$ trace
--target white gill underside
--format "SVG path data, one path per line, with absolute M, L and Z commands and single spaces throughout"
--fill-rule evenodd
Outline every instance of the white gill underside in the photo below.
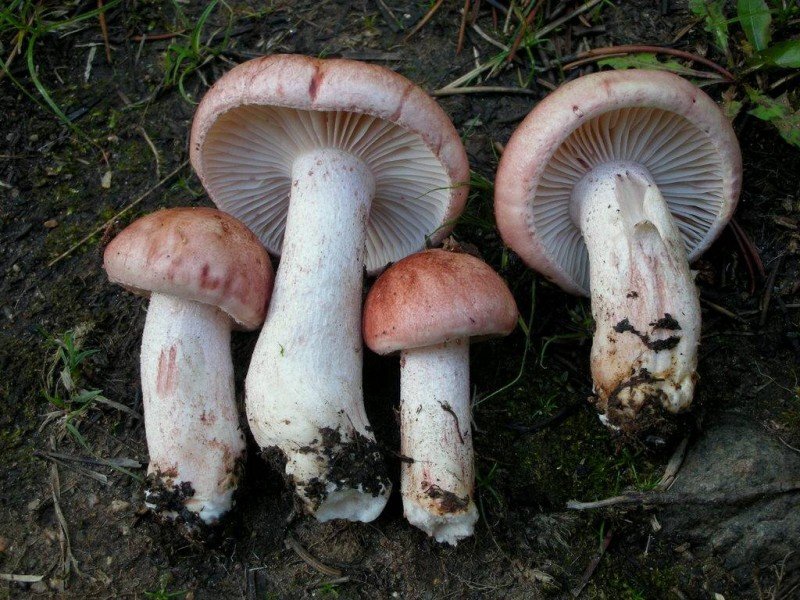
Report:
M 720 159 L 707 134 L 679 115 L 654 108 L 626 108 L 608 112 L 582 125 L 560 146 L 546 167 L 536 190 L 532 208 L 536 230 L 551 255 L 585 290 L 589 290 L 589 257 L 580 230 L 570 216 L 570 199 L 574 185 L 590 170 L 600 164 L 617 161 L 629 161 L 643 165 L 653 177 L 673 216 L 686 244 L 687 254 L 691 255 L 721 210 L 723 205 L 722 190 L 723 182 Z
M 242 220 L 259 236 L 269 252 L 276 255 L 281 253 L 290 193 L 292 166 L 296 157 L 319 148 L 337 148 L 359 157 L 372 170 L 376 190 L 369 219 L 366 242 L 366 268 L 373 272 L 396 260 L 423 248 L 427 237 L 441 225 L 449 203 L 451 182 L 443 167 L 419 135 L 407 131 L 387 121 L 367 115 L 344 112 L 321 112 L 252 105 L 232 110 L 220 117 L 208 134 L 204 148 L 204 165 L 207 186 L 218 207 Z

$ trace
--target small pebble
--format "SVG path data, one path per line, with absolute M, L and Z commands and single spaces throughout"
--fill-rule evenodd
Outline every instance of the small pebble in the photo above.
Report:
M 48 229 L 52 229 L 56 228 L 59 224 L 57 220 L 53 219 L 49 219 L 43 223 L 43 226 Z
M 104 189 L 110 189 L 111 185 L 112 176 L 112 172 L 110 171 L 106 171 L 101 180 L 101 187 Z
M 126 510 L 130 507 L 130 503 L 126 501 L 117 499 L 112 501 L 110 507 L 112 512 L 119 513 L 117 512 L 122 512 Z

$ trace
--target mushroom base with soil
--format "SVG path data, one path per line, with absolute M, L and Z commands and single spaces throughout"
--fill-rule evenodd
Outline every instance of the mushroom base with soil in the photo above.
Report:
M 596 166 L 574 186 L 570 208 L 573 220 L 581 229 L 589 254 L 592 309 L 596 327 L 591 355 L 591 365 L 598 408 L 606 424 L 623 430 L 642 429 L 661 419 L 662 411 L 677 413 L 687 408 L 693 397 L 701 319 L 698 295 L 689 266 L 683 240 L 672 216 L 652 176 L 643 166 L 630 162 L 613 162 Z
M 362 521 L 373 521 L 384 508 L 391 486 L 363 406 L 360 316 L 367 221 L 375 188 L 372 173 L 362 161 L 346 152 L 328 148 L 301 155 L 293 162 L 291 195 L 280 266 L 276 276 L 270 311 L 255 349 L 246 381 L 246 402 L 249 425 L 258 444 L 270 453 L 276 448 L 285 460 L 285 472 L 308 511 L 321 521 L 338 518 Z
M 230 352 L 231 318 L 223 311 L 210 305 L 153 292 L 149 304 L 141 348 L 141 372 L 146 435 L 150 461 L 148 470 L 150 487 L 146 492 L 146 505 L 167 520 L 181 518 L 189 524 L 195 513 L 204 524 L 214 524 L 231 508 L 244 457 L 245 443 L 240 427 L 234 393 L 233 367 Z
M 401 490 L 405 515 L 409 522 L 437 540 L 454 545 L 461 539 L 472 535 L 478 515 L 473 499 L 474 476 L 470 405 L 469 364 L 469 338 L 463 338 L 433 346 L 401 351 L 401 454 L 409 460 L 402 464 Z

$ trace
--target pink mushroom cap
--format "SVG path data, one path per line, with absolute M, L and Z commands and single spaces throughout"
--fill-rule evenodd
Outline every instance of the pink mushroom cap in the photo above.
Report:
M 433 346 L 460 338 L 504 336 L 510 333 L 517 323 L 518 311 L 513 297 L 505 282 L 489 265 L 469 254 L 433 249 L 411 255 L 389 267 L 374 284 L 364 304 L 363 335 L 367 347 L 379 354 L 387 354 L 401 350 Z
M 682 77 L 663 71 L 629 70 L 594 73 L 571 81 L 548 96 L 533 109 L 510 138 L 499 165 L 495 185 L 495 216 L 503 240 L 529 265 L 570 293 L 589 295 L 588 254 L 580 230 L 569 213 L 573 185 L 596 166 L 609 161 L 631 161 L 645 166 L 654 178 L 685 241 L 689 261 L 693 260 L 708 248 L 731 218 L 740 193 L 742 168 L 740 148 L 729 121 L 710 97 Z
M 230 70 L 208 91 L 198 107 L 191 129 L 190 160 L 215 205 L 245 222 L 257 234 L 271 254 L 280 255 L 288 208 L 294 158 L 319 148 L 337 148 L 357 156 L 373 171 L 376 190 L 367 227 L 366 269 L 374 274 L 390 263 L 424 247 L 426 236 L 435 243 L 443 239 L 464 207 L 468 191 L 469 169 L 466 154 L 457 131 L 439 105 L 418 86 L 396 73 L 380 66 L 343 59 L 324 60 L 298 55 L 271 55 L 249 61 Z
M 104 267 L 110 281 L 147 298 L 153 292 L 215 306 L 226 312 L 241 329 L 255 330 L 264 322 L 273 282 L 273 270 L 267 253 L 256 236 L 242 223 L 229 215 L 210 207 L 164 209 L 142 217 L 123 230 L 106 248 L 104 254 Z

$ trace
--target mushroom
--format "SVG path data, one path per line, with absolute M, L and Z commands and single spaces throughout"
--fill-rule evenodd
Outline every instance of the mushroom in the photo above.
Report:
M 691 403 L 696 379 L 697 349 L 700 333 L 699 296 L 688 264 L 711 245 L 731 217 L 737 201 L 741 179 L 741 154 L 734 132 L 722 112 L 706 94 L 682 78 L 666 72 L 631 70 L 596 73 L 568 82 L 537 105 L 511 137 L 498 168 L 495 190 L 495 215 L 503 239 L 527 264 L 570 293 L 590 296 L 596 326 L 591 354 L 591 366 L 597 406 L 606 425 L 632 432 L 654 431 L 667 424 L 665 417 L 685 410 Z
M 414 254 L 393 265 L 375 282 L 366 299 L 363 318 L 363 334 L 366 345 L 377 354 L 401 353 L 401 400 L 400 404 L 402 469 L 401 490 L 405 515 L 409 522 L 439 541 L 455 545 L 461 539 L 471 535 L 478 516 L 473 499 L 474 477 L 470 403 L 469 352 L 470 338 L 506 335 L 515 327 L 518 316 L 516 304 L 506 284 L 487 264 L 470 255 L 437 249 Z
M 382 510 L 391 486 L 363 405 L 360 324 L 363 270 L 375 274 L 386 265 L 443 238 L 463 208 L 467 196 L 468 164 L 463 145 L 451 122 L 434 100 L 405 78 L 382 67 L 346 60 L 321 60 L 295 55 L 272 55 L 241 64 L 222 77 L 203 98 L 193 121 L 190 148 L 192 164 L 217 207 L 241 219 L 258 235 L 270 253 L 281 256 L 270 312 L 258 341 L 246 380 L 246 404 L 249 424 L 256 440 L 266 454 L 285 461 L 285 473 L 307 510 L 322 521 L 337 518 L 372 521 Z
M 244 459 L 245 441 L 240 427 L 235 398 L 230 342 L 231 327 L 254 331 L 264 320 L 274 277 L 267 253 L 255 235 L 234 218 L 212 208 L 174 208 L 151 213 L 128 226 L 105 249 L 104 264 L 109 280 L 150 299 L 141 346 L 141 371 L 145 426 L 149 454 L 147 506 L 168 520 L 181 519 L 192 530 L 201 524 L 215 524 L 231 507 Z

